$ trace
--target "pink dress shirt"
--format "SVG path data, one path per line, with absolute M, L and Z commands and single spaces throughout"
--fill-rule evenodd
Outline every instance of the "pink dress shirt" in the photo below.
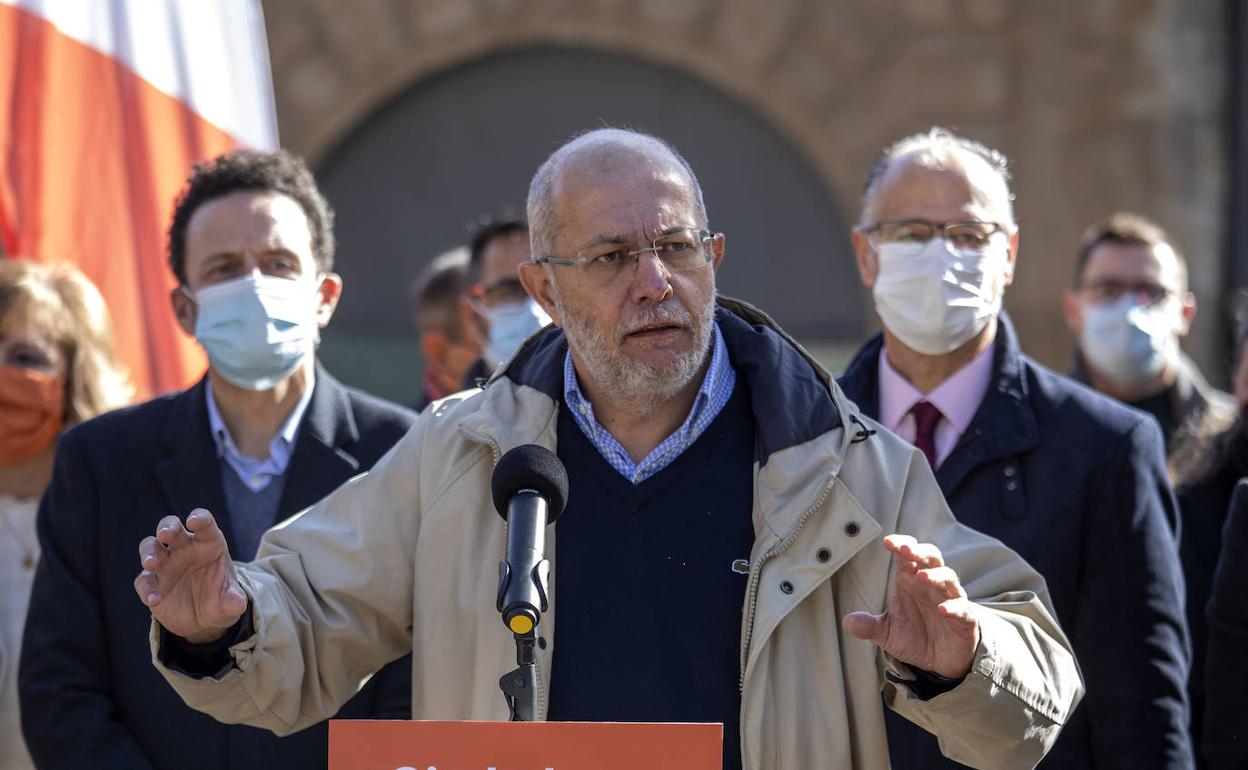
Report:
M 986 394 L 991 381 L 994 345 L 988 348 L 930 392 L 924 394 L 894 369 L 888 360 L 887 351 L 882 349 L 879 358 L 879 372 L 880 422 L 887 428 L 912 444 L 915 438 L 915 420 L 910 411 L 915 403 L 925 400 L 937 407 L 943 416 L 935 429 L 936 468 L 941 464 L 954 448 L 959 438 L 969 425 Z

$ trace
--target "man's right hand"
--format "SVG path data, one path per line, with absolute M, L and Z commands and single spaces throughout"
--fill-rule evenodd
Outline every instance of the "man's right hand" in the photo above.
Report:
M 138 546 L 142 572 L 134 580 L 134 587 L 141 601 L 149 607 L 155 620 L 169 632 L 198 645 L 214 641 L 238 621 L 247 608 L 247 599 L 237 579 L 225 539 L 214 518 L 206 509 L 195 509 L 187 517 L 185 527 L 177 516 L 166 516 L 159 522 L 155 535 L 144 538 Z

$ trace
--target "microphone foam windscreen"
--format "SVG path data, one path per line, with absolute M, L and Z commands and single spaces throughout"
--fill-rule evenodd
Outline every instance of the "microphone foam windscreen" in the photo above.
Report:
M 508 502 L 515 493 L 522 489 L 532 489 L 548 501 L 548 522 L 553 523 L 566 504 L 568 489 L 568 478 L 563 464 L 553 452 L 534 444 L 520 445 L 502 456 L 493 473 L 491 484 L 493 501 L 500 515 L 506 519 Z

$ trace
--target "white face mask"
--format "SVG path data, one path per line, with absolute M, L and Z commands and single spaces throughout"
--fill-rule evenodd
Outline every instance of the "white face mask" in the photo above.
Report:
M 1130 388 L 1145 383 L 1161 374 L 1168 364 L 1177 364 L 1179 353 L 1177 329 L 1179 319 L 1172 302 L 1168 299 L 1151 306 L 1141 305 L 1134 296 L 1125 295 L 1114 301 L 1092 305 L 1085 310 L 1079 344 L 1088 364 L 1099 373 L 1121 387 Z
M 514 302 L 503 304 L 493 308 L 482 308 L 482 312 L 489 324 L 488 340 L 483 351 L 483 357 L 489 368 L 494 369 L 509 359 L 519 348 L 527 338 L 550 322 L 550 318 L 542 308 L 531 298 L 527 298 L 522 302 Z
M 246 276 L 202 288 L 192 296 L 188 290 L 182 290 L 198 304 L 194 335 L 205 350 L 214 369 L 229 382 L 248 390 L 267 390 L 292 373 L 319 342 L 319 330 L 316 318 L 319 284 L 253 273 Z
M 886 328 L 909 348 L 924 355 L 941 355 L 957 349 L 981 332 L 1001 309 L 1002 293 L 994 291 L 994 283 L 1001 277 L 1006 259 L 1006 249 L 1000 246 L 982 251 L 952 248 L 943 237 L 931 238 L 916 254 L 915 245 L 883 242 L 878 248 L 878 271 L 873 291 L 876 308 Z

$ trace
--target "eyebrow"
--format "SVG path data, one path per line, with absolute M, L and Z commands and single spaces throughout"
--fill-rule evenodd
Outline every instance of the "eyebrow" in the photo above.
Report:
M 632 240 L 629 236 L 600 234 L 585 244 L 582 248 L 588 248 L 599 245 L 628 245 Z M 646 240 L 651 240 L 669 235 L 685 230 L 694 229 L 699 229 L 694 225 L 677 225 L 659 232 L 652 236 L 643 236 Z

